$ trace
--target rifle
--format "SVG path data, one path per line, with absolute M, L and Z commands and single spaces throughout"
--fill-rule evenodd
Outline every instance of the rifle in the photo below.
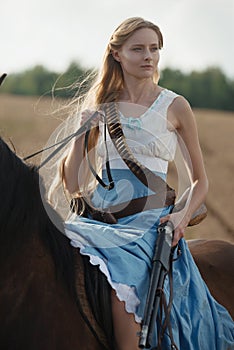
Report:
M 150 348 L 152 343 L 152 338 L 158 312 L 161 295 L 161 290 L 162 292 L 165 277 L 168 272 L 170 268 L 170 258 L 172 251 L 172 247 L 171 249 L 173 238 L 174 228 L 172 223 L 169 221 L 159 225 L 157 231 L 158 229 L 158 235 L 156 243 L 155 250 L 152 262 L 152 269 L 150 281 L 149 289 L 147 297 L 146 302 L 142 324 L 142 328 L 140 334 L 139 344 L 139 348 Z

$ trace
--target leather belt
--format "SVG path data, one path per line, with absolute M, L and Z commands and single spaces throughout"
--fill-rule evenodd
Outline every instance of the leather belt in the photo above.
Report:
M 160 194 L 155 194 L 134 199 L 130 201 L 125 202 L 102 209 L 98 209 L 86 202 L 84 198 L 73 198 L 70 206 L 72 211 L 77 213 L 79 215 L 87 217 L 90 216 L 95 220 L 100 221 L 111 224 L 117 223 L 118 219 L 144 211 L 154 209 L 162 208 L 166 206 L 174 205 L 175 197 L 175 191 L 171 190 L 166 192 L 164 196 L 161 192 Z
M 138 198 L 112 206 L 108 207 L 107 209 L 103 209 L 103 211 L 110 213 L 114 215 L 116 219 L 119 219 L 126 216 L 133 215 L 140 212 L 152 209 L 156 209 L 166 207 L 164 206 L 169 206 L 174 204 L 175 197 L 175 193 L 172 189 L 172 191 L 167 191 L 164 199 L 163 195 L 155 194 Z

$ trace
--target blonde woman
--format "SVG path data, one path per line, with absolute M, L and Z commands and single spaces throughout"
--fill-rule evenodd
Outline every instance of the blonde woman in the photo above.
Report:
M 208 183 L 198 138 L 194 115 L 189 104 L 185 98 L 158 85 L 159 76 L 158 67 L 160 50 L 163 46 L 163 37 L 158 26 L 141 18 L 131 18 L 126 20 L 116 29 L 111 37 L 105 53 L 103 64 L 98 77 L 87 95 L 87 100 L 92 100 L 92 104 L 82 113 L 81 124 L 85 123 L 94 110 L 101 111 L 93 121 L 85 152 L 85 134 L 75 140 L 63 163 L 63 182 L 67 191 L 73 196 L 88 196 L 92 206 L 99 209 L 106 208 L 141 197 L 155 195 L 152 190 L 143 184 L 126 165 L 114 146 L 110 136 L 105 128 L 104 107 L 113 101 L 117 104 L 121 123 L 128 145 L 133 155 L 140 163 L 166 181 L 168 161 L 173 161 L 177 144 L 182 144 L 187 153 L 193 182 L 197 182 L 184 213 L 170 213 L 174 205 L 157 206 L 131 214 L 126 211 L 126 215 L 111 223 L 106 223 L 93 218 L 91 214 L 85 217 L 77 215 L 66 223 L 66 234 L 71 240 L 72 245 L 79 248 L 82 254 L 89 256 L 91 264 L 98 265 L 101 271 L 105 274 L 112 289 L 111 295 L 115 341 L 113 347 L 119 350 L 138 350 L 138 333 L 141 329 L 141 325 L 149 283 L 152 260 L 157 234 L 157 225 L 170 219 L 175 225 L 173 246 L 179 245 L 182 254 L 173 264 L 173 281 L 174 285 L 173 304 L 170 319 L 175 346 L 179 349 L 194 350 L 221 350 L 233 348 L 234 338 L 233 323 L 227 311 L 212 298 L 194 263 L 183 236 L 193 212 L 204 202 L 208 189 Z M 172 339 L 166 334 L 162 341 L 163 349 L 171 349 Z M 169 285 L 166 279 L 164 288 L 166 297 L 169 298 Z M 159 339 L 155 328 L 154 347 L 158 344 Z M 93 176 L 100 173 L 101 165 L 101 179 L 104 185 Z M 110 174 L 106 171 L 110 165 Z

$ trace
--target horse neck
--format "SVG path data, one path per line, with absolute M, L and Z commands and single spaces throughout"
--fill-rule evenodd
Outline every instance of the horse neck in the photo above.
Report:
M 12 276 L 15 274 L 22 273 L 26 276 L 32 273 L 37 273 L 38 271 L 47 269 L 46 266 L 53 265 L 51 257 L 49 253 L 45 247 L 38 233 L 34 233 L 31 237 L 26 240 L 22 240 L 21 244 L 17 244 L 17 247 L 14 247 L 14 241 L 12 241 L 12 245 L 10 249 L 8 243 L 7 249 L 1 249 L 0 258 L 0 269 L 3 274 L 3 272 L 7 275 Z
M 1 261 L 0 266 L 1 282 L 0 301 L 4 300 L 4 295 L 8 295 L 8 300 L 12 302 L 12 306 L 18 304 L 19 308 L 24 307 L 20 304 L 31 301 L 36 302 L 37 297 L 42 297 L 44 293 L 48 293 L 47 289 L 52 292 L 60 288 L 58 281 L 56 281 L 55 267 L 52 258 L 42 243 L 37 234 L 35 234 L 31 239 L 24 244 L 16 252 L 14 249 L 14 254 L 10 254 L 4 261 Z

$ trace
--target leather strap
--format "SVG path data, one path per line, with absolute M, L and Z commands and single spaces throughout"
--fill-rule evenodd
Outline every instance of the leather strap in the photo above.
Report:
M 164 208 L 162 207 L 173 205 L 175 197 L 174 196 L 174 191 L 168 191 L 165 196 L 165 198 L 162 197 L 157 194 L 146 196 L 134 199 L 128 202 L 124 202 L 117 205 L 112 206 L 108 207 L 107 212 L 109 212 L 114 215 L 115 218 L 118 219 L 144 211 L 152 209 Z M 105 211 L 105 209 L 102 210 Z
M 165 197 L 159 196 L 156 194 L 133 199 L 131 201 L 123 202 L 119 204 L 108 207 L 100 210 L 95 208 L 91 205 L 83 198 L 73 198 L 70 205 L 72 211 L 77 213 L 79 215 L 86 216 L 91 215 L 93 219 L 104 222 L 109 224 L 113 224 L 117 223 L 117 220 L 124 217 L 136 214 L 140 212 L 148 210 L 153 209 L 163 208 L 165 206 L 169 206 L 174 204 L 174 191 L 167 191 Z
M 99 182 L 101 186 L 107 190 L 112 190 L 110 189 L 114 188 L 114 182 L 112 178 L 110 167 L 108 150 L 106 142 L 106 126 L 105 124 L 104 143 L 105 141 L 106 155 L 106 167 L 109 184 L 105 184 L 104 182 L 99 176 L 93 167 L 90 160 L 88 150 L 88 141 L 90 133 L 90 129 L 87 130 L 85 134 L 85 138 L 84 147 L 86 159 L 88 163 L 90 170 L 95 177 L 98 182 Z

